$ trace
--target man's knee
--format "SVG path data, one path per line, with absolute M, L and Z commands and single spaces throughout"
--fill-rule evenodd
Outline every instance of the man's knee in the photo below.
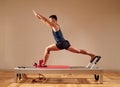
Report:
M 48 54 L 50 53 L 50 47 L 46 47 L 46 49 L 45 49 Z

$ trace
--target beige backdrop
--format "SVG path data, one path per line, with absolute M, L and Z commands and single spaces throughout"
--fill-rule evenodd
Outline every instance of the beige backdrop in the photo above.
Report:
M 44 49 L 47 46 L 55 42 L 51 33 L 51 30 L 43 24 L 33 15 L 32 10 L 35 9 L 40 13 L 47 17 L 52 14 L 56 14 L 58 17 L 58 22 L 61 26 L 61 28 L 66 39 L 70 41 L 72 45 L 80 49 L 85 49 L 98 55 L 99 55 L 103 56 L 99 64 L 101 68 L 108 69 L 120 70 L 120 36 L 120 0 L 0 0 L 0 69 L 13 69 L 14 67 L 21 66 L 32 66 L 33 63 L 38 61 L 39 59 L 43 57 Z M 51 52 L 50 59 L 48 60 L 48 64 L 68 65 L 75 66 L 81 65 L 85 65 L 89 62 L 89 57 L 87 56 L 70 53 L 70 52 L 63 50 L 64 51 L 55 52 Z

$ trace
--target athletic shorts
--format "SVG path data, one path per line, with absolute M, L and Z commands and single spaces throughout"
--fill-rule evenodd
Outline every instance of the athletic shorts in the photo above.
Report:
M 64 41 L 57 42 L 56 45 L 58 49 L 68 49 L 70 46 L 70 44 L 68 40 L 64 40 Z

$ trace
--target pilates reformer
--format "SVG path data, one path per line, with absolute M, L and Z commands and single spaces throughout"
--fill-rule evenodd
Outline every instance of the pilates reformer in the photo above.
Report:
M 14 82 L 18 82 L 20 80 L 25 78 L 26 74 L 38 74 L 39 76 L 40 77 L 36 79 L 38 80 L 34 79 L 33 78 L 32 82 L 35 82 L 39 80 L 39 82 L 45 82 L 47 78 L 42 74 L 93 74 L 94 76 L 95 81 L 99 81 L 99 83 L 103 83 L 103 70 L 99 68 L 97 64 L 101 57 L 99 56 L 95 56 L 97 57 L 86 66 L 61 66 L 63 65 L 57 66 L 59 65 L 53 66 L 52 65 L 50 66 L 37 68 L 33 67 L 26 67 L 22 66 L 15 68 L 14 69 L 15 74 L 14 78 Z

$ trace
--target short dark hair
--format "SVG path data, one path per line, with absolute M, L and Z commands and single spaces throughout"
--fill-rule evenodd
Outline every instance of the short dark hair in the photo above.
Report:
M 52 18 L 56 20 L 57 22 L 57 16 L 55 15 L 50 15 L 49 18 Z

